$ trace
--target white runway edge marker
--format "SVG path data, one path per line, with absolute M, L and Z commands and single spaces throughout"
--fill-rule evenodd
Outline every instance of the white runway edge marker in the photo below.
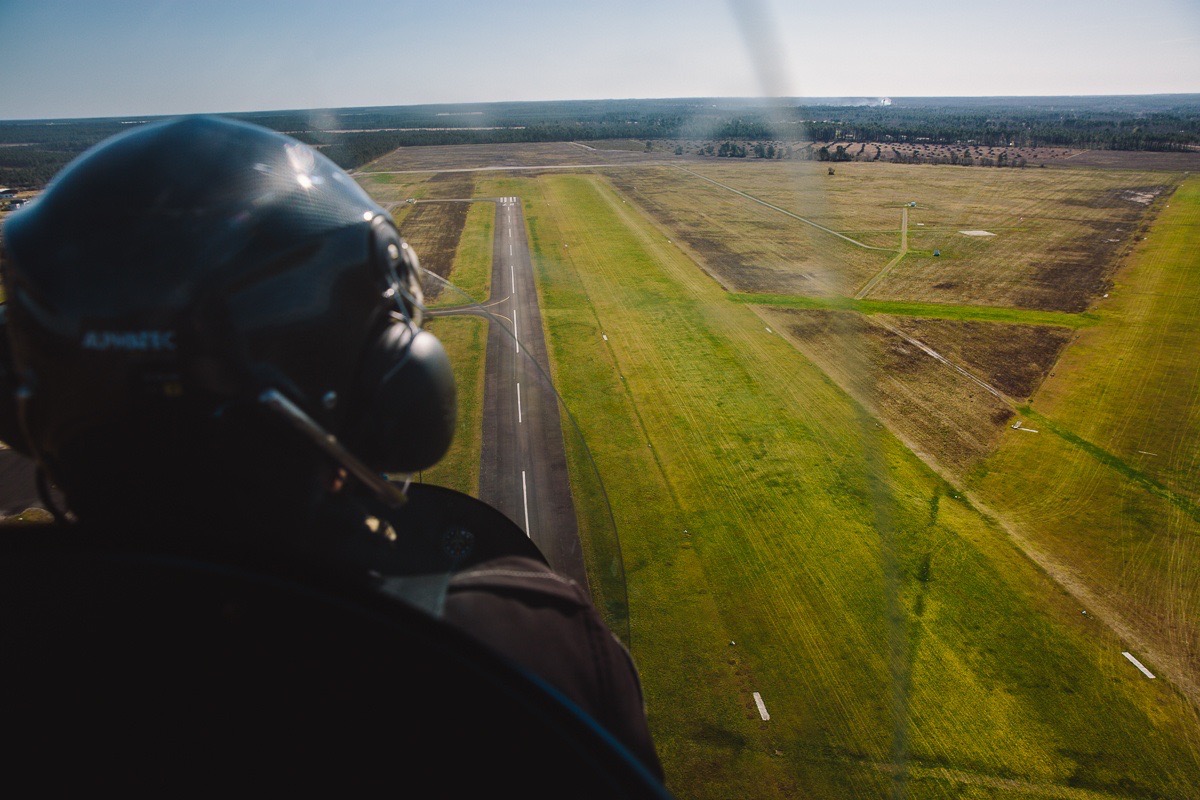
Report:
M 1155 675 L 1152 673 L 1129 652 L 1123 650 L 1122 655 L 1128 660 L 1149 679 L 1155 679 Z
M 526 477 L 526 472 L 522 469 L 522 485 L 525 523 L 526 536 L 531 538 L 531 533 L 529 523 Z
M 759 692 L 754 692 L 753 696 L 762 720 L 767 721 L 771 718 L 766 709 L 765 705 Z

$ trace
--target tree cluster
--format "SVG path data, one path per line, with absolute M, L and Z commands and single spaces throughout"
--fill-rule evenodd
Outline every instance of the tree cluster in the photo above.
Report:
M 1144 150 L 1158 151 L 1187 150 L 1200 143 L 1200 109 L 1150 113 L 1139 113 L 1081 109 L 1062 110 L 1042 108 L 993 108 L 982 110 L 954 108 L 888 108 L 805 109 L 807 135 L 817 141 L 848 140 L 894 142 L 926 141 L 938 144 L 972 144 L 997 147 L 1004 146 L 1027 147 L 1061 146 L 1082 149 Z

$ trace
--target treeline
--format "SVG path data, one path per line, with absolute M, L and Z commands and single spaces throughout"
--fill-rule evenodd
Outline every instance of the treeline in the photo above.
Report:
M 274 111 L 225 115 L 270 127 L 314 145 L 345 169 L 358 167 L 400 146 L 619 139 L 707 141 L 716 149 L 727 142 L 725 156 L 748 157 L 728 147 L 744 148 L 754 142 L 855 141 L 1025 147 L 1058 146 L 1083 149 L 1190 150 L 1200 146 L 1200 94 L 1077 98 L 993 98 L 801 99 L 706 98 L 500 103 Z M 0 185 L 36 189 L 85 148 L 151 118 L 0 121 Z
M 1189 150 L 1200 142 L 1200 107 L 1187 111 L 1140 114 L 1077 111 L 1055 113 L 1043 109 L 979 112 L 877 109 L 840 110 L 836 116 L 824 116 L 825 109 L 810 109 L 816 112 L 806 123 L 808 135 L 818 141 L 851 140 L 867 141 L 928 142 L 936 144 L 1031 147 L 1057 146 L 1084 149 L 1171 151 Z
M 81 150 L 48 150 L 30 146 L 0 146 L 0 185 L 16 188 L 41 188 Z
M 761 159 L 781 159 L 792 156 L 792 148 L 780 142 L 753 142 L 741 143 L 730 141 L 725 141 L 718 144 L 710 143 L 693 146 L 689 151 L 699 155 L 734 158 L 745 158 L 749 156 Z M 677 146 L 675 150 L 676 154 L 683 154 L 684 150 L 683 146 Z
M 588 124 L 540 124 L 528 126 L 496 129 L 456 130 L 369 131 L 344 133 L 304 132 L 291 135 L 314 146 L 342 168 L 351 169 L 367 163 L 398 148 L 407 146 L 578 141 L 631 137 L 628 128 L 615 129 L 611 126 Z M 645 131 L 639 131 L 640 138 L 644 138 Z
M 136 121 L 106 120 L 54 120 L 56 121 L 0 122 L 0 185 L 21 188 L 41 188 L 66 164 L 89 147 L 106 138 L 130 127 Z
M 944 164 L 964 166 L 1007 167 L 1023 168 L 1028 166 L 1028 160 L 1017 151 L 1011 155 L 1004 149 L 997 153 L 991 147 L 985 152 L 976 147 L 973 155 L 970 147 L 956 146 L 932 146 L 924 145 L 908 150 L 901 150 L 889 146 L 886 151 L 877 143 L 861 143 L 855 151 L 843 145 L 836 145 L 832 151 L 827 144 L 817 147 L 813 142 L 795 150 L 795 158 L 802 160 L 813 160 L 825 162 L 872 161 L 884 161 L 907 164 Z

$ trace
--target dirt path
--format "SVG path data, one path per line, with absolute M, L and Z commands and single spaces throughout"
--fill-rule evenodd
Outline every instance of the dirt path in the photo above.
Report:
M 891 325 L 880 320 L 867 317 L 868 321 L 885 329 L 907 342 L 941 363 L 949 367 L 980 386 L 998 399 L 1016 410 L 1018 406 L 1018 402 L 1009 397 L 997 388 L 964 367 L 952 361 L 924 343 L 912 337 Z
M 900 248 L 895 257 L 890 261 L 855 294 L 855 299 L 862 299 L 903 259 L 907 252 L 908 206 L 904 206 L 902 210 L 901 241 Z

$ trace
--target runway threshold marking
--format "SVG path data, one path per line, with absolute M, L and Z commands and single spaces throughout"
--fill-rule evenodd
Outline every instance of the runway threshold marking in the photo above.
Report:
M 522 486 L 524 510 L 526 536 L 531 538 L 528 509 L 526 476 L 526 472 L 522 469 Z
M 1140 671 L 1149 679 L 1155 679 L 1155 675 L 1148 670 L 1144 665 L 1129 652 L 1123 650 L 1122 655 L 1127 659 Z
M 762 720 L 767 721 L 771 719 L 759 692 L 754 692 L 753 696 Z

